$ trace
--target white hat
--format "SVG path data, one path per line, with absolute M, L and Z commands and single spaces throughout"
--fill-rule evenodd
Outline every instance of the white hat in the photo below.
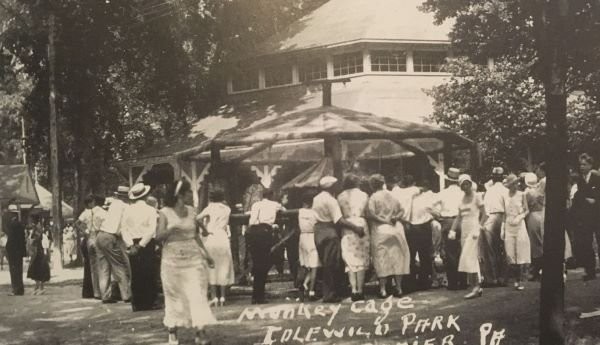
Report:
M 326 189 L 331 187 L 338 181 L 337 178 L 336 178 L 332 176 L 325 176 L 320 179 L 319 184 L 321 188 Z
M 117 190 L 114 194 L 115 196 L 126 197 L 128 196 L 129 191 L 129 187 L 125 186 L 118 186 Z
M 142 183 L 138 183 L 132 187 L 128 193 L 128 196 L 130 200 L 136 200 L 141 198 L 148 194 L 149 190 L 150 191 L 151 187 Z
M 445 178 L 449 181 L 453 182 L 457 182 L 457 180 L 460 175 L 460 170 L 456 168 L 450 167 L 452 168 L 449 168 Z
M 466 174 L 461 174 L 458 179 L 458 184 L 459 186 L 463 184 L 464 182 L 468 181 L 472 184 L 474 184 L 474 183 L 471 178 L 470 175 Z
M 532 173 L 526 173 L 524 177 L 524 181 L 527 186 L 532 188 L 536 187 L 538 183 L 538 179 L 536 174 Z

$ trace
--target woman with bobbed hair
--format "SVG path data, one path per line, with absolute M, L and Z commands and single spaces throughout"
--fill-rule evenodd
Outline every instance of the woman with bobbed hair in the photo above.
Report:
M 402 284 L 402 275 L 406 275 L 410 273 L 410 253 L 403 226 L 401 222 L 404 211 L 400 203 L 385 187 L 385 178 L 379 174 L 375 174 L 369 178 L 369 184 L 374 192 L 369 199 L 367 216 L 370 222 L 371 236 L 371 250 L 373 263 L 379 282 L 379 297 L 386 298 L 387 296 L 386 286 L 389 279 L 394 278 L 396 289 L 393 295 L 398 296 L 402 295 L 401 282 Z
M 234 284 L 234 272 L 233 261 L 229 237 L 229 219 L 231 212 L 230 207 L 225 204 L 225 195 L 223 189 L 217 188 L 209 192 L 209 205 L 195 218 L 199 226 L 202 230 L 201 237 L 206 249 L 210 255 L 215 261 L 215 267 L 209 269 L 209 281 L 212 298 L 210 304 L 223 306 L 225 302 L 225 298 L 227 286 Z M 220 296 L 216 296 L 219 292 Z
M 196 211 L 190 206 L 193 196 L 190 184 L 183 179 L 170 185 L 167 189 L 164 202 L 165 207 L 160 210 L 156 236 L 156 239 L 163 242 L 161 265 L 161 277 L 165 299 L 165 316 L 163 322 L 169 331 L 169 345 L 179 344 L 176 330 L 180 327 L 192 328 L 196 330 L 195 344 L 211 344 L 204 331 L 205 326 L 217 322 L 209 306 L 207 297 L 208 279 L 208 268 L 214 268 L 214 262 L 205 248 L 199 236 L 195 221 Z

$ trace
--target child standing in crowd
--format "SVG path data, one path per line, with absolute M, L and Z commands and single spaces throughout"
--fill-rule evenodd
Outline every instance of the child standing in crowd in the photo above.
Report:
M 315 297 L 315 286 L 317 270 L 321 265 L 315 243 L 314 234 L 314 227 L 317 221 L 315 213 L 312 209 L 313 193 L 307 192 L 303 196 L 302 200 L 303 206 L 298 212 L 298 222 L 300 231 L 299 248 L 299 257 L 300 265 L 305 268 L 306 272 L 303 284 L 304 291 L 312 301 Z
M 32 245 L 31 261 L 27 273 L 27 277 L 35 281 L 36 283 L 35 289 L 33 293 L 35 295 L 40 295 L 45 293 L 44 287 L 44 283 L 50 280 L 50 268 L 48 260 L 48 252 L 47 248 L 49 247 L 49 242 L 45 234 L 44 234 L 42 225 L 36 221 L 31 235 Z
M 518 190 L 518 179 L 516 175 L 512 174 L 506 177 L 504 184 L 508 190 L 508 194 L 504 201 L 506 214 L 503 234 L 508 263 L 511 265 L 515 280 L 514 286 L 516 290 L 523 290 L 522 281 L 529 263 L 531 262 L 531 250 L 529 237 L 526 226 L 525 219 L 529 213 L 528 205 L 525 194 Z

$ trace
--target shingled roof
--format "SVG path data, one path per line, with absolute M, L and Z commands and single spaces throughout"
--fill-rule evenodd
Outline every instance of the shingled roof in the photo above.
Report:
M 284 31 L 268 39 L 257 47 L 252 55 L 257 56 L 302 50 L 331 47 L 364 41 L 385 42 L 430 43 L 449 43 L 449 33 L 453 24 L 449 21 L 439 26 L 435 25 L 433 15 L 423 12 L 418 8 L 424 0 L 331 0 L 291 25 Z

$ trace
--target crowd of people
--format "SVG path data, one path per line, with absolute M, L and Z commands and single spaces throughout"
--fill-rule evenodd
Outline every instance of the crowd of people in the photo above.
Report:
M 380 173 L 364 178 L 349 172 L 341 181 L 332 176 L 323 176 L 319 182 L 319 191 L 309 190 L 299 191 L 302 207 L 297 210 L 285 236 L 281 236 L 279 215 L 287 209 L 275 199 L 273 191 L 262 187 L 245 196 L 243 210 L 250 218 L 240 235 L 240 246 L 246 253 L 241 262 L 242 275 L 251 272 L 253 289 L 252 304 L 266 303 L 265 290 L 269 271 L 282 257 L 281 248 L 295 249 L 298 256 L 288 255 L 289 267 L 303 298 L 335 304 L 348 296 L 352 301 L 365 300 L 365 286 L 372 276 L 376 277 L 378 297 L 399 296 L 416 291 L 445 286 L 450 290 L 469 290 L 464 299 L 482 297 L 484 286 L 507 286 L 511 280 L 516 291 L 524 290 L 523 280 L 539 280 L 543 255 L 545 192 L 545 166 L 542 162 L 534 173 L 508 174 L 500 167 L 493 168 L 488 182 L 478 184 L 468 175 L 455 168 L 448 169 L 443 190 L 434 194 L 425 180 L 417 184 L 412 176 L 406 175 L 397 183 L 388 183 Z M 151 187 L 140 183 L 131 188 L 119 186 L 109 206 L 104 198 L 91 195 L 84 199 L 85 209 L 66 234 L 82 234 L 81 249 L 84 258 L 83 297 L 114 304 L 119 299 L 131 304 L 133 311 L 163 308 L 159 295 L 164 295 L 164 322 L 169 332 L 169 344 L 177 344 L 177 330 L 182 327 L 195 328 L 197 344 L 211 343 L 204 331 L 205 326 L 216 322 L 210 306 L 223 306 L 227 299 L 227 288 L 234 283 L 235 276 L 231 243 L 231 209 L 227 204 L 224 191 L 217 187 L 209 191 L 209 204 L 199 212 L 192 206 L 193 193 L 188 181 L 180 180 L 169 185 L 161 199 L 161 209 L 157 199 L 150 195 Z M 600 210 L 600 174 L 592 169 L 594 162 L 588 154 L 579 156 L 580 173 L 573 176 L 568 203 L 570 218 L 565 234 L 566 241 L 565 260 L 571 257 L 571 240 L 573 238 L 577 265 L 585 268 L 585 280 L 595 279 L 596 257 L 592 240 L 600 241 L 596 220 Z M 40 223 L 31 231 L 32 253 L 27 276 L 36 281 L 36 293 L 43 293 L 44 285 L 50 278 L 48 260 L 49 241 Z M 18 271 L 26 252 L 15 221 L 3 222 L 14 295 L 23 294 L 22 273 Z M 71 246 L 79 241 L 73 235 Z

